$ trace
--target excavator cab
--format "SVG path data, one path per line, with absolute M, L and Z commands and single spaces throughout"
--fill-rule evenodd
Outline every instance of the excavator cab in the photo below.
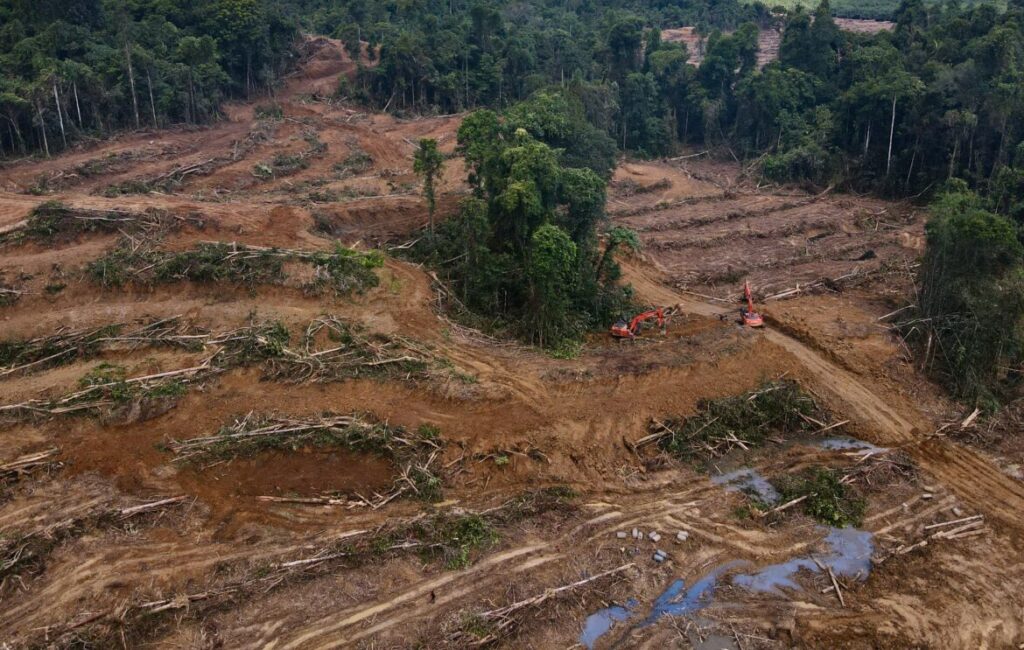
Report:
M 627 321 L 623 318 L 621 318 L 612 325 L 610 332 L 611 335 L 616 338 L 629 338 L 631 337 Z

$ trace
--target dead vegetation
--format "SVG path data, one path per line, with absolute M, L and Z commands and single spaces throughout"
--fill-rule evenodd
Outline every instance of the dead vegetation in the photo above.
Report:
M 714 418 L 699 411 L 692 419 L 660 417 L 669 430 L 647 418 L 670 412 L 673 404 L 692 404 L 710 387 L 723 395 L 712 377 L 689 378 L 694 362 L 711 361 L 692 372 L 738 377 L 751 357 L 735 355 L 749 344 L 761 346 L 753 372 L 772 376 L 795 362 L 754 341 L 709 350 L 702 339 L 684 336 L 660 346 L 660 355 L 642 346 L 630 351 L 586 348 L 573 360 L 545 359 L 451 324 L 441 326 L 442 345 L 480 374 L 482 385 L 472 400 L 456 405 L 429 392 L 435 383 L 412 389 L 408 383 L 451 374 L 451 368 L 432 348 L 402 337 L 377 335 L 328 316 L 309 323 L 322 307 L 292 291 L 260 291 L 260 312 L 263 317 L 288 319 L 288 325 L 271 321 L 250 323 L 259 331 L 230 330 L 243 322 L 228 314 L 244 315 L 254 302 L 252 293 L 228 291 L 226 286 L 183 286 L 185 282 L 232 282 L 251 288 L 251 279 L 304 289 L 317 272 L 306 260 L 286 259 L 280 267 L 281 276 L 252 249 L 235 257 L 253 255 L 247 260 L 224 260 L 220 254 L 186 256 L 176 270 L 157 280 L 148 264 L 164 259 L 139 260 L 124 286 L 145 285 L 145 292 L 100 292 L 88 281 L 51 300 L 17 268 L 6 269 L 12 300 L 25 294 L 21 306 L 3 313 L 11 318 L 11 330 L 24 333 L 0 368 L 21 397 L 3 402 L 54 396 L 33 392 L 51 377 L 72 382 L 82 374 L 83 385 L 74 391 L 94 391 L 81 398 L 94 407 L 72 412 L 115 418 L 137 411 L 141 420 L 179 399 L 174 393 L 190 389 L 189 406 L 207 415 L 219 408 L 221 396 L 231 400 L 230 411 L 219 411 L 213 424 L 198 431 L 183 413 L 133 427 L 104 427 L 102 422 L 70 421 L 33 411 L 7 412 L 10 417 L 40 419 L 13 427 L 13 436 L 32 435 L 0 460 L 0 483 L 11 486 L 7 512 L 32 505 L 42 479 L 65 458 L 80 471 L 97 472 L 127 494 L 152 480 L 169 481 L 160 462 L 180 454 L 154 454 L 152 447 L 160 439 L 195 445 L 198 435 L 219 439 L 209 448 L 198 446 L 180 456 L 196 453 L 177 474 L 202 483 L 193 528 L 175 532 L 173 516 L 167 529 L 128 539 L 115 517 L 106 527 L 84 528 L 81 542 L 62 536 L 62 550 L 45 563 L 52 565 L 33 582 L 35 558 L 14 572 L 27 580 L 24 592 L 13 574 L 7 582 L 4 606 L 23 613 L 20 621 L 8 614 L 9 637 L 16 646 L 96 647 L 288 645 L 288 637 L 305 638 L 308 644 L 343 642 L 352 635 L 368 646 L 408 645 L 409 630 L 425 629 L 429 647 L 448 645 L 568 646 L 574 643 L 585 614 L 608 605 L 609 595 L 636 596 L 646 608 L 654 599 L 668 570 L 692 583 L 709 562 L 784 554 L 789 543 L 813 525 L 809 519 L 784 516 L 802 510 L 803 501 L 767 519 L 766 525 L 737 527 L 720 504 L 736 501 L 677 463 L 669 472 L 650 472 L 615 444 L 621 433 L 632 439 L 648 433 L 656 438 L 640 446 L 651 448 L 669 434 L 683 442 L 692 435 L 694 458 L 714 460 L 733 451 L 756 450 L 751 441 L 760 440 L 773 477 L 786 470 L 772 453 L 772 438 L 789 436 L 788 423 L 749 432 L 739 427 L 696 430 Z M 865 643 L 888 643 L 862 623 L 883 617 L 912 619 L 919 633 L 908 633 L 906 645 L 938 643 L 949 634 L 938 619 L 973 607 L 963 597 L 976 596 L 984 621 L 968 611 L 956 623 L 975 631 L 994 617 L 1013 622 L 1005 609 L 989 608 L 991 600 L 1004 598 L 1014 607 L 1016 559 L 997 538 L 979 539 L 985 526 L 944 511 L 926 519 L 924 513 L 939 505 L 939 497 L 866 524 L 872 530 L 883 525 L 890 530 L 878 536 L 878 548 L 894 553 L 893 573 L 854 588 L 846 596 L 848 605 L 869 608 L 836 612 L 813 593 L 790 594 L 775 601 L 759 600 L 754 607 L 746 595 L 722 589 L 715 598 L 731 612 L 741 612 L 756 637 L 736 637 L 736 645 L 747 648 L 773 645 L 759 636 L 774 636 L 775 628 L 755 628 L 780 611 L 791 622 L 786 629 L 802 633 L 817 620 L 827 626 L 829 637 L 816 645 L 826 646 L 854 630 L 864 630 Z M 337 132 L 330 132 L 330 150 L 306 172 L 247 193 L 256 183 L 250 174 L 253 165 L 281 151 L 301 153 L 302 141 L 280 142 L 282 149 L 262 148 L 246 157 L 233 157 L 225 142 L 200 142 L 233 121 L 243 135 L 252 116 L 247 106 L 232 106 L 237 115 L 188 141 L 174 133 L 159 134 L 189 153 L 176 160 L 140 159 L 137 172 L 113 164 L 90 181 L 87 188 L 118 182 L 109 193 L 197 190 L 191 201 L 217 201 L 218 228 L 264 243 L 297 246 L 289 217 L 276 212 L 265 231 L 259 218 L 275 204 L 288 203 L 284 211 L 304 213 L 293 205 L 305 199 L 334 202 L 381 189 L 387 180 L 408 181 L 412 174 L 403 173 L 406 145 L 395 146 L 400 138 L 439 137 L 439 142 L 452 144 L 457 117 L 447 133 L 438 118 L 397 122 L 386 115 L 353 117 L 345 132 L 358 132 L 366 150 L 340 145 Z M 850 213 L 835 210 L 843 231 L 815 218 L 833 209 L 831 200 L 805 207 L 804 215 L 789 213 L 803 197 L 782 198 L 773 206 L 757 197 L 738 197 L 731 189 L 714 199 L 688 198 L 678 182 L 656 207 L 635 211 L 637 230 L 700 240 L 702 247 L 650 247 L 651 254 L 664 257 L 669 273 L 691 270 L 715 284 L 741 282 L 746 273 L 760 271 L 742 260 L 766 261 L 768 284 L 752 277 L 765 294 L 827 292 L 849 284 L 809 285 L 818 278 L 842 279 L 851 269 L 816 264 L 809 270 L 792 271 L 785 265 L 793 252 L 812 260 L 818 245 L 838 255 L 844 251 L 833 241 L 842 237 L 862 248 L 844 257 L 844 265 L 864 252 L 865 237 L 894 237 L 899 229 L 849 219 Z M 466 444 L 444 460 L 439 453 L 428 467 L 443 482 L 445 498 L 458 499 L 464 509 L 413 501 L 416 476 L 402 477 L 402 462 L 383 472 L 378 458 L 368 459 L 381 481 L 362 493 L 321 492 L 338 484 L 326 482 L 314 489 L 291 488 L 226 495 L 235 476 L 264 471 L 274 477 L 283 473 L 270 459 L 296 460 L 301 470 L 328 457 L 343 463 L 351 454 L 288 453 L 292 449 L 324 445 L 346 450 L 351 442 L 365 436 L 370 447 L 377 444 L 389 422 L 350 413 L 365 396 L 376 416 L 396 418 L 425 413 L 438 422 L 453 422 L 448 445 Z M 820 458 L 839 467 L 839 481 L 848 492 L 871 491 L 872 514 L 898 506 L 903 497 L 884 502 L 872 490 L 908 491 L 908 486 L 892 453 L 860 462 L 839 452 L 822 453 L 793 450 L 803 468 L 807 458 Z M 909 435 L 895 418 L 904 417 L 913 424 L 925 420 L 899 396 L 881 396 L 890 384 L 871 385 L 876 375 L 864 373 L 851 379 L 836 378 L 840 389 L 857 383 L 882 399 L 852 404 L 850 414 L 859 425 L 896 445 Z M 417 212 L 389 196 L 358 206 L 338 206 L 333 234 L 348 241 L 377 241 L 382 228 L 401 234 Z M 634 518 L 649 529 L 663 526 L 662 517 L 676 517 L 696 531 L 667 565 L 656 565 L 646 556 L 620 558 L 614 528 L 629 529 Z M 922 539 L 934 544 L 949 537 L 956 557 L 962 557 L 983 574 L 956 591 L 925 573 L 906 571 L 903 565 Z M 383 328 L 412 335 L 427 322 L 418 311 L 415 319 L 401 320 L 415 308 L 398 302 L 420 299 L 410 282 L 386 295 L 376 293 L 344 309 L 360 322 L 383 321 Z M 567 499 L 533 492 L 492 510 L 475 498 L 502 499 L 523 485 L 541 480 L 571 480 L 591 493 L 572 518 L 559 518 L 560 511 L 575 508 Z M 302 397 L 294 403 L 256 404 L 261 394 L 275 392 L 275 385 L 258 385 L 259 379 L 296 383 L 340 381 L 353 377 L 370 378 L 347 391 L 312 386 L 303 391 L 288 387 L 288 393 Z M 989 499 L 993 519 L 1013 513 L 1013 501 L 995 476 L 981 473 L 979 483 L 987 494 L 974 496 L 979 501 Z M 170 331 L 142 331 L 149 323 L 136 318 L 153 310 L 162 313 L 196 312 L 197 323 L 217 322 L 213 332 L 182 322 L 165 324 Z M 44 322 L 99 324 L 123 320 L 116 332 L 102 333 L 97 325 L 78 330 L 32 329 L 30 309 L 52 308 Z M 690 622 L 673 618 L 625 640 L 655 647 L 670 644 L 664 636 Z M 655 168 L 631 200 L 621 202 L 629 209 L 663 199 L 656 185 L 664 174 Z M 297 113 L 282 91 L 281 104 L 257 115 L 287 129 Z M 949 460 L 936 466 L 964 465 L 960 483 L 967 484 L 980 465 L 951 449 L 941 448 L 936 459 L 948 451 Z M 992 557 L 1010 557 L 1011 564 L 986 563 L 970 555 L 965 547 L 976 542 L 993 543 Z M 317 618 L 323 615 L 329 625 L 352 614 L 366 615 L 365 619 L 327 637 L 318 627 Z M 192 237 L 178 241 L 170 236 L 160 243 L 161 254 L 200 252 Z M 793 431 L 813 432 L 832 426 L 825 413 L 796 409 L 821 423 L 798 421 Z M 393 450 L 380 453 L 425 460 L 435 451 L 428 444 L 407 453 L 402 442 L 390 441 Z M 812 213 L 811 225 L 829 233 L 823 240 L 806 228 L 772 225 L 767 221 L 797 219 Z M 78 223 L 68 227 L 68 237 L 99 237 L 99 233 L 118 233 L 102 221 L 80 231 Z M 147 457 L 135 464 L 131 450 L 115 449 L 122 438 L 125 446 L 145 441 Z M 439 603 L 428 602 L 430 584 L 439 578 L 451 578 L 450 588 L 438 589 Z M 901 612 L 890 604 L 902 598 L 919 607 L 921 594 L 927 594 L 928 606 Z M 69 205 L 105 206 L 109 202 L 69 194 Z M 949 570 L 949 558 L 925 556 L 928 569 Z M 1018 629 L 1006 626 L 985 639 L 998 645 Z M 135 197 L 130 203 L 172 205 L 179 199 Z M 173 373 L 132 385 L 133 374 L 156 373 L 158 369 Z M 151 239 L 145 231 L 139 234 L 117 214 L 117 226 L 140 240 Z M 250 372 L 236 372 L 216 390 L 220 369 L 249 368 Z M 303 107 L 301 120 L 310 122 L 320 118 L 307 116 L 328 108 L 321 104 Z M 60 261 L 72 268 L 85 263 L 77 249 Z M 747 415 L 757 426 L 772 415 L 771 407 Z M 327 127 L 345 119 L 337 106 L 322 121 Z M 124 547 L 133 559 L 133 568 L 111 557 Z M 595 379 L 610 372 L 621 374 L 613 388 Z M 165 380 L 170 394 L 156 400 L 148 396 Z M 38 370 L 76 363 L 44 377 L 27 376 Z M 813 363 L 799 373 L 817 389 Z M 48 260 L 29 268 L 39 280 L 49 266 Z M 498 559 L 532 546 L 541 547 L 506 562 Z M 757 230 L 761 220 L 768 237 L 744 236 L 743 232 Z M 411 430 L 400 434 L 414 441 L 429 431 Z M 276 630 L 259 626 L 264 621 L 288 621 Z M 149 349 L 173 350 L 145 362 Z M 326 268 L 322 275 L 328 294 L 334 281 Z M 433 621 L 453 622 L 436 636 Z M 60 241 L 65 235 L 59 231 L 37 242 Z M 692 499 L 701 503 L 680 513 L 680 504 Z M 338 67 L 333 67 L 326 87 L 335 87 Z M 642 298 L 659 294 L 637 283 Z M 405 490 L 394 502 L 383 501 L 403 485 Z M 542 513 L 538 522 L 524 522 L 528 512 Z M 373 379 L 404 384 L 373 387 Z M 68 456 L 45 449 L 49 445 L 60 445 Z M 221 462 L 231 473 L 202 465 Z M 101 360 L 111 362 L 87 374 L 88 368 Z M 24 260 L 36 251 L 27 248 L 16 255 Z M 81 249 L 95 257 L 95 241 Z M 226 414 L 241 414 L 257 409 L 250 415 L 224 420 Z M 637 267 L 654 278 L 655 272 L 637 261 Z M 866 271 L 848 280 L 858 283 L 869 276 Z M 992 579 L 1002 572 L 1010 577 L 1004 584 Z M 677 549 L 671 533 L 666 534 L 670 551 Z M 893 252 L 878 248 L 880 262 Z M 544 451 L 523 440 L 542 441 Z M 25 552 L 32 552 L 39 540 L 34 537 Z M 296 161 L 282 159 L 282 172 Z M 815 352 L 827 367 L 830 356 Z M 334 181 L 368 174 L 349 183 Z M 672 233 L 673 227 L 701 232 Z M 129 172 L 139 178 L 121 184 Z M 633 560 L 637 569 L 618 566 Z M 716 618 L 722 610 L 717 608 L 706 615 Z M 142 465 L 154 457 L 158 467 Z M 740 263 L 734 253 L 744 247 Z M 735 264 L 729 270 L 718 259 Z M 684 359 L 683 352 L 701 349 Z M 958 479 L 948 473 L 941 481 Z M 599 369 L 611 360 L 612 369 Z M 345 405 L 333 403 L 341 395 Z M 412 276 L 416 269 L 401 268 Z M 358 418 L 354 425 L 343 418 Z M 103 173 L 118 174 L 104 180 Z
M 672 183 L 669 178 L 663 178 L 653 183 L 647 184 L 642 184 L 630 178 L 613 181 L 612 188 L 617 196 L 628 197 L 636 195 L 656 192 L 671 189 Z
M 335 381 L 360 377 L 374 378 L 411 379 L 423 377 L 432 370 L 439 370 L 443 364 L 436 354 L 421 344 L 399 335 L 366 334 L 335 316 L 328 315 L 312 320 L 302 338 L 302 350 L 296 353 L 287 351 L 269 359 L 263 373 L 266 379 L 296 383 Z M 316 342 L 324 339 L 326 347 L 319 349 Z
M 450 509 L 420 514 L 409 519 L 389 521 L 373 529 L 351 531 L 320 545 L 309 545 L 313 550 L 295 558 L 272 562 L 241 558 L 221 567 L 220 578 L 199 591 L 173 594 L 154 592 L 137 596 L 129 602 L 45 631 L 50 644 L 59 639 L 61 646 L 83 644 L 94 647 L 109 647 L 127 642 L 139 644 L 167 633 L 169 628 L 186 620 L 201 620 L 225 606 L 267 597 L 273 591 L 340 571 L 354 569 L 366 564 L 383 562 L 408 554 L 416 554 L 426 563 L 438 563 L 448 571 L 468 568 L 486 551 L 500 544 L 503 532 L 513 525 L 529 518 L 545 516 L 567 516 L 576 511 L 573 491 L 557 486 L 525 492 L 495 507 L 478 510 Z
M 328 315 L 313 320 L 306 329 L 299 348 L 289 347 L 290 335 L 288 328 L 280 322 L 268 321 L 216 334 L 174 334 L 169 325 L 174 319 L 163 320 L 121 338 L 101 330 L 74 337 L 68 342 L 57 335 L 23 347 L 12 346 L 14 358 L 39 356 L 39 361 L 58 362 L 62 351 L 69 355 L 77 353 L 74 342 L 83 343 L 86 354 L 107 342 L 141 345 L 181 345 L 207 353 L 194 366 L 129 378 L 124 367 L 104 362 L 81 378 L 78 390 L 60 397 L 34 399 L 19 403 L 0 406 L 0 419 L 91 413 L 116 418 L 146 418 L 167 411 L 192 386 L 200 385 L 233 368 L 260 365 L 264 379 L 294 383 L 340 381 L 355 378 L 391 378 L 413 381 L 447 370 L 441 357 L 423 346 L 403 337 L 365 334 L 337 317 Z M 31 367 L 31 361 L 7 369 L 13 372 Z M 329 347 L 320 348 L 321 340 Z
M 2 273 L 0 273 L 0 307 L 6 307 L 14 305 L 26 293 L 23 289 L 4 283 Z
M 56 466 L 60 464 L 56 459 L 60 449 L 55 447 L 41 451 L 30 453 L 0 464 L 0 486 L 12 483 L 39 470 Z
M 383 256 L 376 252 L 360 252 L 337 245 L 332 252 L 298 250 L 241 245 L 236 243 L 210 242 L 201 243 L 190 250 L 176 252 L 156 250 L 147 242 L 126 237 L 114 248 L 87 266 L 87 275 L 105 287 L 120 287 L 130 283 L 149 285 L 186 281 L 201 283 L 214 282 L 228 282 L 250 287 L 262 284 L 283 284 L 288 278 L 285 268 L 287 263 L 301 263 L 311 267 L 311 277 L 298 286 L 308 294 L 319 295 L 330 292 L 339 296 L 363 291 L 378 285 L 378 279 L 373 270 L 383 265 Z
M 594 589 L 600 586 L 607 588 L 608 579 L 621 574 L 635 567 L 635 563 L 631 562 L 556 588 L 549 588 L 532 596 L 516 601 L 504 606 L 476 613 L 464 614 L 457 628 L 448 634 L 448 642 L 460 647 L 481 647 L 494 644 L 512 634 L 517 627 L 527 620 L 529 613 L 550 600 L 561 598 L 584 587 Z
M 409 431 L 372 420 L 369 416 L 325 414 L 317 417 L 296 418 L 276 414 L 258 415 L 251 412 L 236 419 L 213 436 L 169 441 L 166 447 L 176 455 L 175 461 L 201 465 L 219 460 L 255 455 L 268 450 L 294 450 L 300 447 L 334 447 L 362 453 L 372 453 L 386 458 L 399 468 L 399 476 L 389 492 L 369 498 L 356 494 L 357 500 L 338 499 L 338 495 L 311 499 L 262 497 L 268 501 L 314 505 L 344 505 L 350 507 L 366 506 L 376 509 L 403 495 L 413 495 L 428 502 L 440 499 L 442 481 L 436 465 L 444 444 L 430 427 Z
M 279 153 L 269 161 L 257 163 L 253 168 L 252 175 L 258 179 L 265 180 L 291 175 L 309 167 L 309 159 L 323 156 L 327 150 L 327 144 L 321 141 L 316 132 L 311 130 L 306 132 L 303 137 L 309 146 L 306 150 L 296 154 L 289 154 Z
M 92 358 L 104 352 L 115 350 L 133 350 L 142 347 L 174 347 L 187 350 L 201 350 L 210 337 L 200 329 L 185 323 L 180 316 L 156 320 L 128 330 L 124 324 L 113 324 L 95 328 L 73 330 L 62 328 L 52 335 L 20 341 L 0 341 L 0 378 L 40 371 L 52 367 Z
M 192 178 L 207 176 L 226 166 L 241 160 L 256 147 L 270 140 L 278 120 L 268 119 L 259 119 L 254 129 L 249 132 L 246 137 L 233 143 L 231 155 L 220 155 L 194 162 L 176 165 L 168 171 L 157 174 L 130 179 L 98 189 L 97 193 L 109 198 L 130 194 L 171 193 L 178 190 Z
M 652 420 L 649 434 L 635 443 L 639 447 L 656 442 L 661 449 L 672 456 L 706 469 L 711 461 L 735 449 L 746 451 L 761 445 L 771 436 L 784 436 L 816 429 L 822 431 L 835 428 L 824 423 L 827 416 L 817 405 L 811 396 L 804 392 L 795 381 L 781 380 L 768 383 L 755 391 L 746 394 L 714 400 L 702 401 L 698 406 L 698 414 L 690 417 L 673 417 Z
M 134 518 L 184 504 L 188 497 L 178 496 L 152 501 L 131 507 L 114 507 L 108 504 L 94 507 L 85 512 L 69 518 L 60 520 L 26 532 L 6 531 L 0 537 L 0 596 L 6 595 L 8 586 L 17 581 L 19 585 L 24 586 L 24 578 L 41 572 L 45 567 L 46 559 L 53 550 L 64 542 L 80 536 L 88 531 L 122 526 Z
M 0 244 L 14 244 L 30 241 L 47 244 L 69 242 L 82 235 L 123 233 L 124 237 L 154 239 L 187 226 L 202 230 L 207 222 L 198 214 L 177 215 L 164 210 L 152 208 L 140 213 L 120 210 L 99 210 L 73 207 L 58 201 L 48 201 L 34 208 L 27 219 L 17 227 L 6 230 L 0 237 Z

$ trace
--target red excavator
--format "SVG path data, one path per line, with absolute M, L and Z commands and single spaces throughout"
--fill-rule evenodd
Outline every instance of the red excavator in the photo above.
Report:
M 623 338 L 631 339 L 636 337 L 640 333 L 643 322 L 656 318 L 660 328 L 665 329 L 665 314 L 662 308 L 652 310 L 641 313 L 635 316 L 628 324 L 624 318 L 617 321 L 611 328 L 610 333 L 613 337 L 622 339 Z
M 761 315 L 754 310 L 751 291 L 749 286 L 749 282 L 745 282 L 744 289 L 744 295 L 747 304 L 746 309 L 740 308 L 741 321 L 744 325 L 750 327 L 763 327 L 763 319 Z

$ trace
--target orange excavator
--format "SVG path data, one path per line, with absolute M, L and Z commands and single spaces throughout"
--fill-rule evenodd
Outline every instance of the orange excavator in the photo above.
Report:
M 743 325 L 756 328 L 763 326 L 763 319 L 761 315 L 754 310 L 752 295 L 749 285 L 749 281 L 744 283 L 744 296 L 747 304 L 745 309 L 743 308 L 740 309 L 741 320 Z
M 635 316 L 628 324 L 624 318 L 617 321 L 611 328 L 610 333 L 612 337 L 623 339 L 633 339 L 640 333 L 643 323 L 649 320 L 656 319 L 659 327 L 665 330 L 665 312 L 662 307 L 657 309 L 646 311 Z

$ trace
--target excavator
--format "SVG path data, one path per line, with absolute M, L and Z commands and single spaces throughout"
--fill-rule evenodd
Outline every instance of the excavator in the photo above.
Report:
M 627 322 L 624 317 L 619 319 L 610 329 L 610 335 L 617 339 L 635 339 L 641 332 L 643 324 L 647 321 L 656 319 L 658 326 L 664 335 L 666 328 L 666 318 L 680 312 L 681 305 L 666 307 L 661 307 L 640 313 Z M 744 297 L 746 304 L 740 311 L 740 323 L 746 327 L 757 328 L 763 327 L 764 323 L 762 315 L 754 310 L 753 300 L 749 282 L 744 282 Z M 724 313 L 720 318 L 725 319 Z
M 746 309 L 742 308 L 740 310 L 741 321 L 744 326 L 756 328 L 762 327 L 764 323 L 761 315 L 754 310 L 752 295 L 749 285 L 749 281 L 744 283 L 744 297 L 746 301 Z
M 664 332 L 665 328 L 665 309 L 659 308 L 652 310 L 643 312 L 635 316 L 632 320 L 627 323 L 624 317 L 620 319 L 611 327 L 610 333 L 612 337 L 622 339 L 633 339 L 640 333 L 644 322 L 657 318 L 658 325 Z

